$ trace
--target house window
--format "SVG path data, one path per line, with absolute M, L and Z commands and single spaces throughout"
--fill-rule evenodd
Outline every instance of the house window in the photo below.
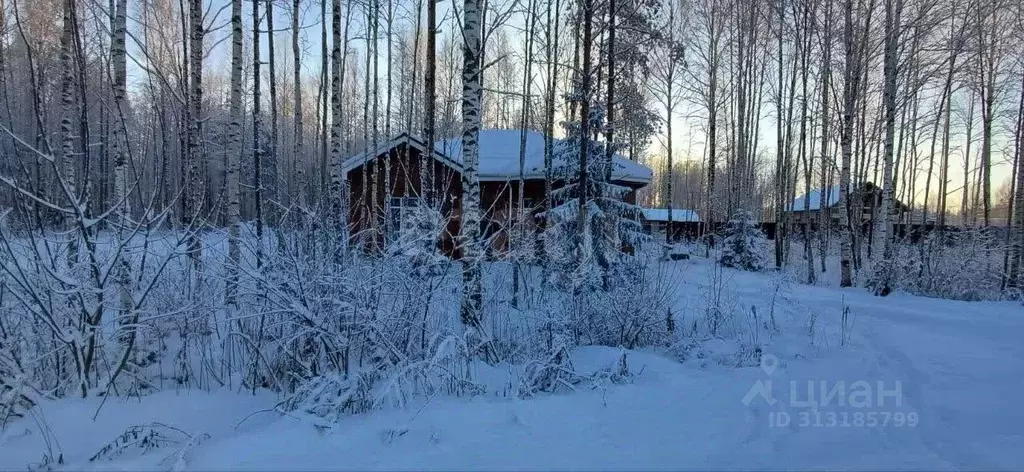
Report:
M 415 213 L 418 209 L 420 205 L 420 197 L 394 197 L 390 199 L 389 214 L 389 229 L 388 233 L 391 238 L 397 238 L 403 228 L 407 227 L 413 223 L 415 217 Z

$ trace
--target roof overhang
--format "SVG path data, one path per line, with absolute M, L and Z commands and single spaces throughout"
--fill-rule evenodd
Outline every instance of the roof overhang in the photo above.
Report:
M 370 152 L 366 152 L 351 156 L 345 160 L 341 170 L 347 174 L 373 160 L 390 152 L 404 144 L 418 150 L 423 154 L 427 154 L 427 146 L 425 142 L 411 135 L 406 131 L 380 144 Z M 462 173 L 464 169 L 463 165 L 440 151 L 435 147 L 433 151 L 433 158 L 457 172 Z M 640 188 L 650 184 L 651 180 L 640 177 L 630 176 L 613 178 L 613 183 L 621 183 L 631 187 Z M 501 182 L 518 180 L 518 174 L 513 175 L 503 174 L 481 174 L 477 175 L 480 182 Z M 543 172 L 530 171 L 523 176 L 524 180 L 542 180 L 546 178 Z

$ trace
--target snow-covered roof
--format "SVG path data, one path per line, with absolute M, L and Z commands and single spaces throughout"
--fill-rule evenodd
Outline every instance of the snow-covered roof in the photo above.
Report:
M 479 178 L 483 181 L 507 180 L 519 178 L 519 155 L 522 130 L 480 130 L 479 139 L 479 151 L 480 157 Z M 544 178 L 544 134 L 534 131 L 526 131 L 524 169 L 525 178 L 531 179 Z M 647 184 L 651 181 L 653 173 L 651 169 L 643 165 L 618 155 L 614 155 L 613 160 L 612 180 Z M 462 163 L 461 137 L 440 141 L 434 146 L 456 161 Z M 553 139 L 556 147 L 561 145 L 562 139 Z
M 839 202 L 839 185 L 834 185 L 824 189 L 818 188 L 809 192 L 810 201 L 808 207 L 812 212 L 820 209 L 822 193 L 826 191 L 826 196 L 825 207 L 831 207 Z M 805 200 L 808 194 L 804 194 L 793 200 L 790 206 L 790 211 L 798 212 L 805 211 Z
M 481 181 L 501 181 L 517 179 L 519 175 L 519 155 L 521 140 L 521 130 L 481 130 L 479 136 L 479 152 L 480 158 L 478 174 Z M 528 179 L 544 178 L 544 135 L 535 131 L 526 131 L 526 137 L 524 163 L 524 177 Z M 612 180 L 646 184 L 651 181 L 653 172 L 650 168 L 615 154 L 613 158 L 614 167 L 612 173 Z M 361 153 L 346 160 L 343 169 L 346 173 L 363 164 L 371 156 L 379 156 L 392 147 L 406 142 L 424 152 L 426 147 L 421 141 L 404 133 L 397 137 L 382 143 L 370 153 Z M 435 157 L 458 171 L 462 170 L 462 154 L 461 137 L 438 141 L 435 145 Z M 561 140 L 554 139 L 555 146 L 561 146 Z
M 421 140 L 408 134 L 403 132 L 389 140 L 380 142 L 377 147 L 370 152 L 364 152 L 350 157 L 346 159 L 342 167 L 343 172 L 348 172 L 360 166 L 367 161 L 384 154 L 390 150 L 403 144 L 407 144 L 425 154 L 427 145 Z M 462 168 L 460 163 L 453 160 L 435 148 L 434 152 L 435 158 L 452 168 L 461 172 Z
M 700 222 L 699 216 L 696 211 L 689 209 L 671 209 L 672 222 Z M 669 215 L 669 209 L 661 208 L 643 208 L 643 216 L 646 220 L 650 221 L 667 222 Z

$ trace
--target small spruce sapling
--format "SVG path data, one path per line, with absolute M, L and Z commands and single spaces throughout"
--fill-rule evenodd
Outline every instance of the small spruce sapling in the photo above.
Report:
M 553 274 L 558 285 L 573 292 L 608 288 L 618 283 L 616 279 L 630 272 L 623 269 L 631 256 L 629 247 L 635 252 L 648 238 L 639 222 L 640 207 L 625 200 L 631 188 L 610 182 L 609 176 L 613 175 L 615 163 L 606 161 L 605 142 L 581 135 L 580 122 L 563 122 L 566 138 L 555 145 L 552 174 L 564 184 L 553 192 L 554 205 L 548 216 L 552 223 L 544 234 L 545 244 L 552 267 L 561 268 Z M 589 116 L 591 129 L 600 129 L 604 120 L 604 108 L 596 102 L 591 106 Z M 580 148 L 583 139 L 588 139 L 587 181 L 581 184 L 579 162 Z M 583 185 L 586 185 L 586 220 L 582 229 L 577 227 Z M 582 98 L 577 93 L 566 96 L 569 101 L 578 101 Z
M 750 271 L 762 271 L 765 267 L 765 261 L 760 249 L 765 244 L 765 236 L 756 225 L 756 221 L 751 213 L 745 210 L 740 210 L 729 220 L 720 258 L 720 262 L 723 266 Z

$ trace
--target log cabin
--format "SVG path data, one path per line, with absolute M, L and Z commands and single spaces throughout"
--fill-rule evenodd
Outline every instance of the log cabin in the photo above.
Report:
M 817 231 L 822 197 L 824 196 L 825 209 L 830 231 L 838 228 L 840 223 L 839 186 L 834 184 L 826 189 L 814 189 L 808 194 L 801 195 L 792 201 L 786 210 L 790 212 L 790 223 L 793 231 L 801 230 L 803 224 L 809 224 L 812 231 Z M 864 182 L 856 186 L 851 186 L 850 199 L 852 203 L 851 208 L 851 224 L 854 228 L 861 227 L 861 232 L 866 234 L 880 216 L 879 212 L 882 201 L 882 189 L 870 182 Z M 905 223 L 909 208 L 894 197 L 893 200 L 894 224 L 900 224 Z M 809 199 L 809 205 L 804 205 Z
M 397 230 L 429 201 L 445 222 L 438 244 L 440 250 L 451 257 L 459 257 L 456 241 L 460 230 L 463 168 L 461 137 L 435 142 L 433 156 L 426 157 L 427 147 L 424 141 L 407 133 L 403 133 L 381 143 L 375 148 L 346 159 L 341 168 L 349 180 L 350 224 L 353 237 L 365 247 L 383 247 L 398 237 Z M 519 196 L 521 130 L 480 130 L 478 178 L 479 176 L 482 214 L 481 230 L 486 242 L 485 248 L 492 256 L 507 250 L 509 230 L 516 224 L 524 224 L 533 235 L 541 222 L 538 216 L 544 205 L 544 135 L 534 131 L 526 131 L 523 158 L 523 196 L 525 221 L 517 217 Z M 632 189 L 623 199 L 632 203 L 636 202 L 636 191 L 651 183 L 652 169 L 616 154 L 613 158 L 612 182 Z M 427 159 L 432 183 L 426 187 L 432 192 L 424 195 L 421 183 L 421 164 Z M 554 139 L 556 160 L 561 140 Z M 553 182 L 556 189 L 562 182 Z M 384 192 L 386 182 L 390 188 Z

